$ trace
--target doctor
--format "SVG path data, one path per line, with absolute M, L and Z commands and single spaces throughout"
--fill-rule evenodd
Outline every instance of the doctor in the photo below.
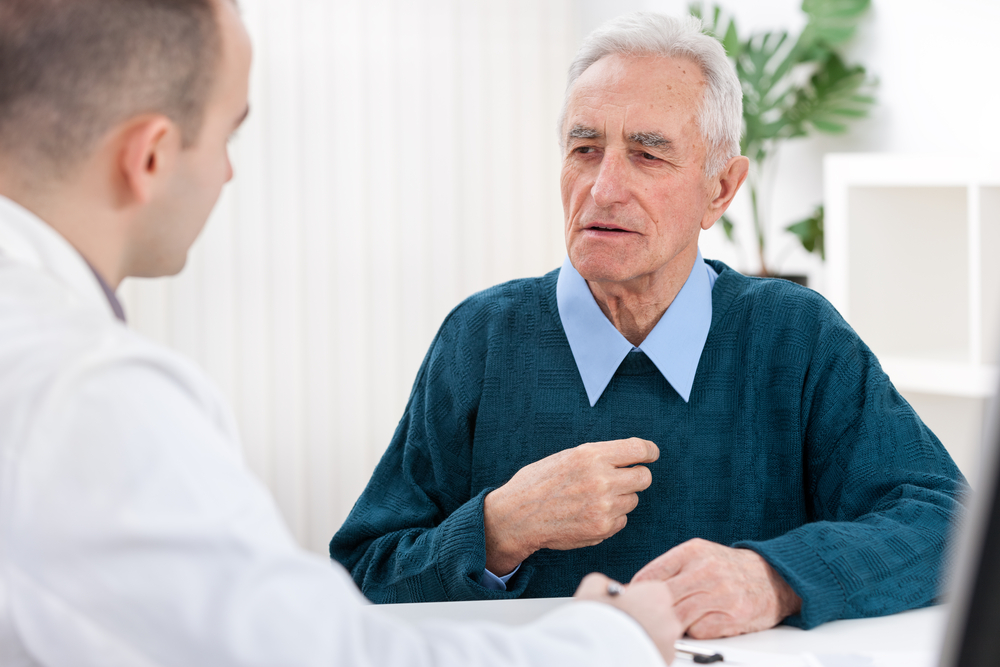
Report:
M 412 627 L 384 617 L 366 603 L 342 568 L 296 547 L 267 492 L 244 466 L 229 409 L 196 367 L 128 331 L 114 291 L 124 277 L 176 274 L 232 171 L 225 144 L 246 116 L 250 43 L 232 0 L 0 0 L 0 663 L 4 665 L 213 665 L 658 665 L 670 658 L 678 627 L 664 583 L 633 584 L 612 598 L 607 577 L 590 575 L 577 592 L 578 601 L 523 629 L 432 623 Z

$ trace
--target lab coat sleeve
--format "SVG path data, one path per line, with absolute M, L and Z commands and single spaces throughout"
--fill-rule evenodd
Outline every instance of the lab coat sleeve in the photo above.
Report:
M 631 618 L 609 607 L 592 603 L 572 603 L 531 625 L 511 629 L 473 623 L 464 625 L 429 622 L 415 627 L 386 616 L 366 602 L 342 567 L 300 549 L 287 531 L 268 492 L 244 466 L 220 401 L 213 401 L 206 382 L 174 371 L 172 364 L 138 357 L 85 365 L 58 384 L 38 405 L 23 443 L 15 450 L 4 523 L 10 558 L 6 576 L 13 619 L 30 652 L 46 666 L 149 665 L 183 667 L 241 665 L 325 666 L 538 665 L 662 664 L 651 642 Z

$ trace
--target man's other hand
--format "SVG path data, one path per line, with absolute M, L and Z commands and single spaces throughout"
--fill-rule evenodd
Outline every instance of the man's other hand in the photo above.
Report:
M 775 570 L 759 554 L 747 549 L 735 549 L 701 539 L 693 539 L 675 547 L 646 565 L 633 577 L 632 582 L 664 581 L 670 589 L 679 621 L 689 636 L 699 639 L 726 637 L 771 628 L 788 616 L 801 611 L 801 599 Z
M 626 517 L 638 504 L 637 493 L 651 485 L 652 475 L 647 467 L 635 464 L 654 462 L 660 455 L 655 443 L 636 438 L 629 439 L 585 444 L 556 453 L 519 470 L 508 483 L 488 494 L 484 502 L 487 569 L 497 575 L 508 573 L 534 552 L 543 548 L 566 550 L 595 545 L 618 532 L 626 525 Z
M 574 595 L 576 599 L 597 601 L 612 605 L 628 614 L 639 623 L 653 641 L 666 663 L 670 665 L 674 656 L 674 643 L 684 632 L 676 616 L 670 591 L 665 582 L 651 581 L 630 584 L 622 587 L 622 592 L 614 596 L 609 595 L 608 586 L 613 581 L 602 574 L 594 573 L 585 576 Z

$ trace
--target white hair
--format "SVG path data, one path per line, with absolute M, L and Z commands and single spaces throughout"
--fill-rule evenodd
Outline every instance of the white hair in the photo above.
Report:
M 718 40 L 704 32 L 702 21 L 692 16 L 677 18 L 651 12 L 636 12 L 612 19 L 595 30 L 585 39 L 569 69 L 566 93 L 559 121 L 560 145 L 565 141 L 564 126 L 569 96 L 574 83 L 585 70 L 600 59 L 613 54 L 689 58 L 700 66 L 706 83 L 698 121 L 706 149 L 705 173 L 710 176 L 718 175 L 730 158 L 740 155 L 740 139 L 742 124 L 742 90 L 736 71 Z

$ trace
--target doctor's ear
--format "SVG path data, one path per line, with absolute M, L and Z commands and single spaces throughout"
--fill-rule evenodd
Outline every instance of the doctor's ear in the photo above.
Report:
M 117 167 L 121 177 L 122 194 L 126 202 L 145 204 L 152 199 L 163 181 L 163 177 L 173 169 L 182 147 L 180 129 L 168 118 L 157 113 L 132 119 L 122 126 L 118 132 L 120 147 Z

